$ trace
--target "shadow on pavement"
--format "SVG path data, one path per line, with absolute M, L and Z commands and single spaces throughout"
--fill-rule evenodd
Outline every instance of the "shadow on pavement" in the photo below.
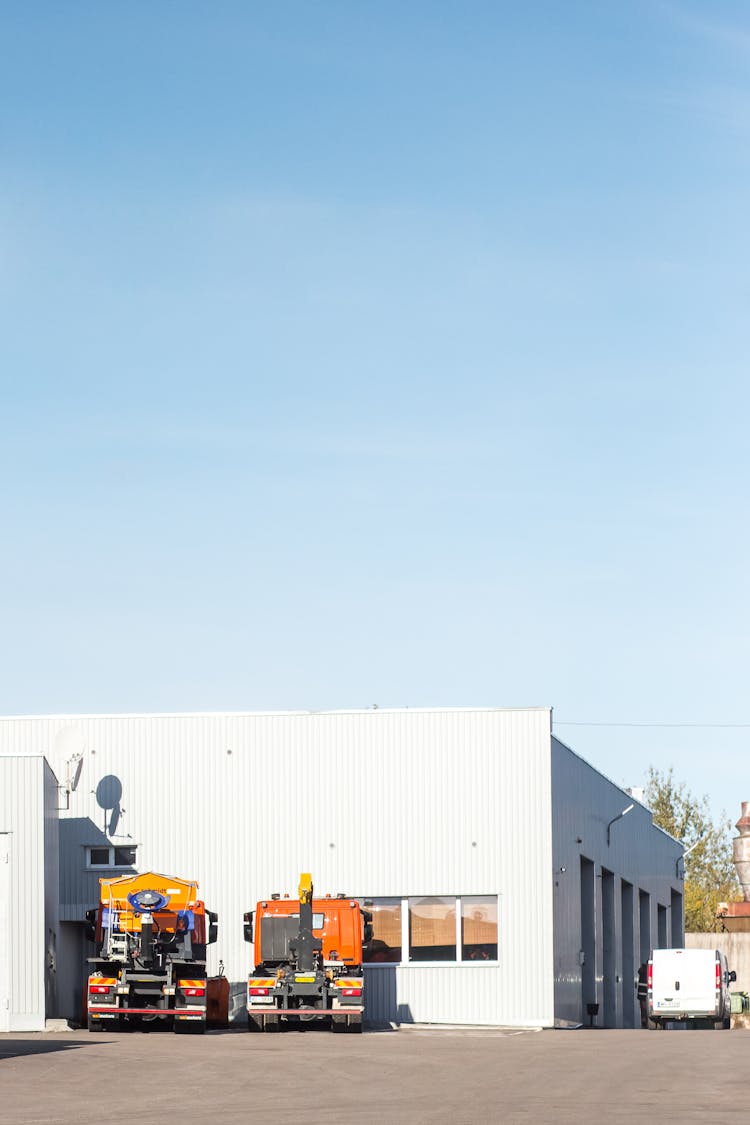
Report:
M 0 1062 L 5 1059 L 31 1055 L 56 1052 L 103 1045 L 103 1041 L 99 1038 L 91 1042 L 83 1040 L 75 1040 L 68 1042 L 61 1040 L 35 1039 L 7 1039 L 0 1037 Z

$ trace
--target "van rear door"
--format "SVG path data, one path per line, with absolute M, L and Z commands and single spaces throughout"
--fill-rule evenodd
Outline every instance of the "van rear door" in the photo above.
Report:
M 652 1009 L 655 1015 L 665 1016 L 690 1015 L 713 1015 L 716 1007 L 716 954 L 714 950 L 684 949 L 655 950 L 653 954 L 653 990 Z

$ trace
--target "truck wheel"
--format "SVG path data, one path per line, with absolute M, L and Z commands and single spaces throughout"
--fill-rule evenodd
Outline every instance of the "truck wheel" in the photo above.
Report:
M 359 1020 L 353 1021 L 348 1024 L 348 1029 L 349 1033 L 356 1034 L 362 1034 L 362 1023 L 361 1019 Z
M 281 1030 L 279 1017 L 271 1018 L 266 1018 L 264 1022 L 264 1031 L 267 1033 L 277 1033 Z
M 103 1028 L 101 1020 L 95 1020 L 88 1016 L 87 1021 L 87 1027 L 89 1032 L 93 1033 L 97 1033 L 102 1032 Z
M 347 1023 L 343 1020 L 338 1020 L 334 1018 L 332 1021 L 332 1029 L 333 1033 L 338 1034 L 345 1033 L 347 1030 Z
M 248 1032 L 255 1033 L 263 1032 L 264 1028 L 264 1019 L 260 1016 L 255 1016 L 249 1013 L 247 1014 L 247 1028 Z

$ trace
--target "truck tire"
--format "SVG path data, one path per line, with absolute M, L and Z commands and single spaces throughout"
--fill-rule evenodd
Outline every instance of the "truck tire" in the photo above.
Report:
M 89 1032 L 94 1033 L 99 1033 L 103 1031 L 102 1021 L 93 1019 L 89 1016 L 87 1019 L 87 1028 Z
M 333 1017 L 331 1027 L 333 1033 L 337 1034 L 341 1034 L 347 1032 L 347 1025 L 345 1019 L 341 1020 L 334 1018 Z
M 362 1023 L 361 1019 L 351 1021 L 348 1025 L 348 1029 L 349 1033 L 356 1034 L 362 1034 Z
M 278 1033 L 281 1029 L 280 1017 L 266 1017 L 264 1021 L 264 1026 L 263 1030 L 267 1033 Z

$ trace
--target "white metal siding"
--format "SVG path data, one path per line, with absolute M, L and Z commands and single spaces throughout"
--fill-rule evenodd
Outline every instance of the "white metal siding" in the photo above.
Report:
M 508 1010 L 508 973 L 506 965 L 412 965 L 394 966 L 381 965 L 366 967 L 367 1016 L 373 1022 L 391 1021 L 480 1025 L 493 1026 L 507 1021 L 498 1018 L 498 1014 Z M 547 1026 L 550 1019 L 535 1017 L 525 1008 L 524 1019 L 506 1022 L 520 1023 L 526 1026 Z M 519 998 L 514 995 L 513 1004 L 519 1004 Z M 509 961 L 509 957 L 501 955 L 502 962 Z
M 0 1001 L 8 1003 L 8 1030 L 44 1030 L 46 1014 L 45 978 L 45 764 L 42 756 L 0 758 L 0 831 L 8 856 L 9 907 L 5 923 L 9 954 L 6 958 L 7 996 Z
M 10 1030 L 10 1019 L 12 964 L 10 938 L 10 918 L 11 914 L 10 891 L 10 836 L 5 831 L 0 836 L 0 1034 Z
M 95 792 L 102 777 L 115 774 L 122 783 L 122 812 L 114 843 L 138 843 L 138 868 L 198 878 L 206 904 L 220 912 L 220 941 L 211 953 L 213 970 L 221 957 L 238 996 L 249 965 L 249 950 L 242 940 L 242 912 L 274 891 L 295 893 L 300 870 L 312 870 L 317 891 L 375 896 L 499 894 L 499 966 L 405 966 L 397 971 L 397 1002 L 416 1020 L 548 1025 L 553 1019 L 552 956 L 550 713 L 547 708 L 515 710 L 370 711 L 366 712 L 25 718 L 0 720 L 0 753 L 45 753 L 62 779 L 72 745 L 84 749 L 84 769 L 61 825 L 63 918 L 82 918 L 85 907 L 96 903 L 98 874 L 84 871 L 84 845 L 106 840 L 107 812 L 97 806 Z M 377 1014 L 394 1016 L 379 1002 Z

